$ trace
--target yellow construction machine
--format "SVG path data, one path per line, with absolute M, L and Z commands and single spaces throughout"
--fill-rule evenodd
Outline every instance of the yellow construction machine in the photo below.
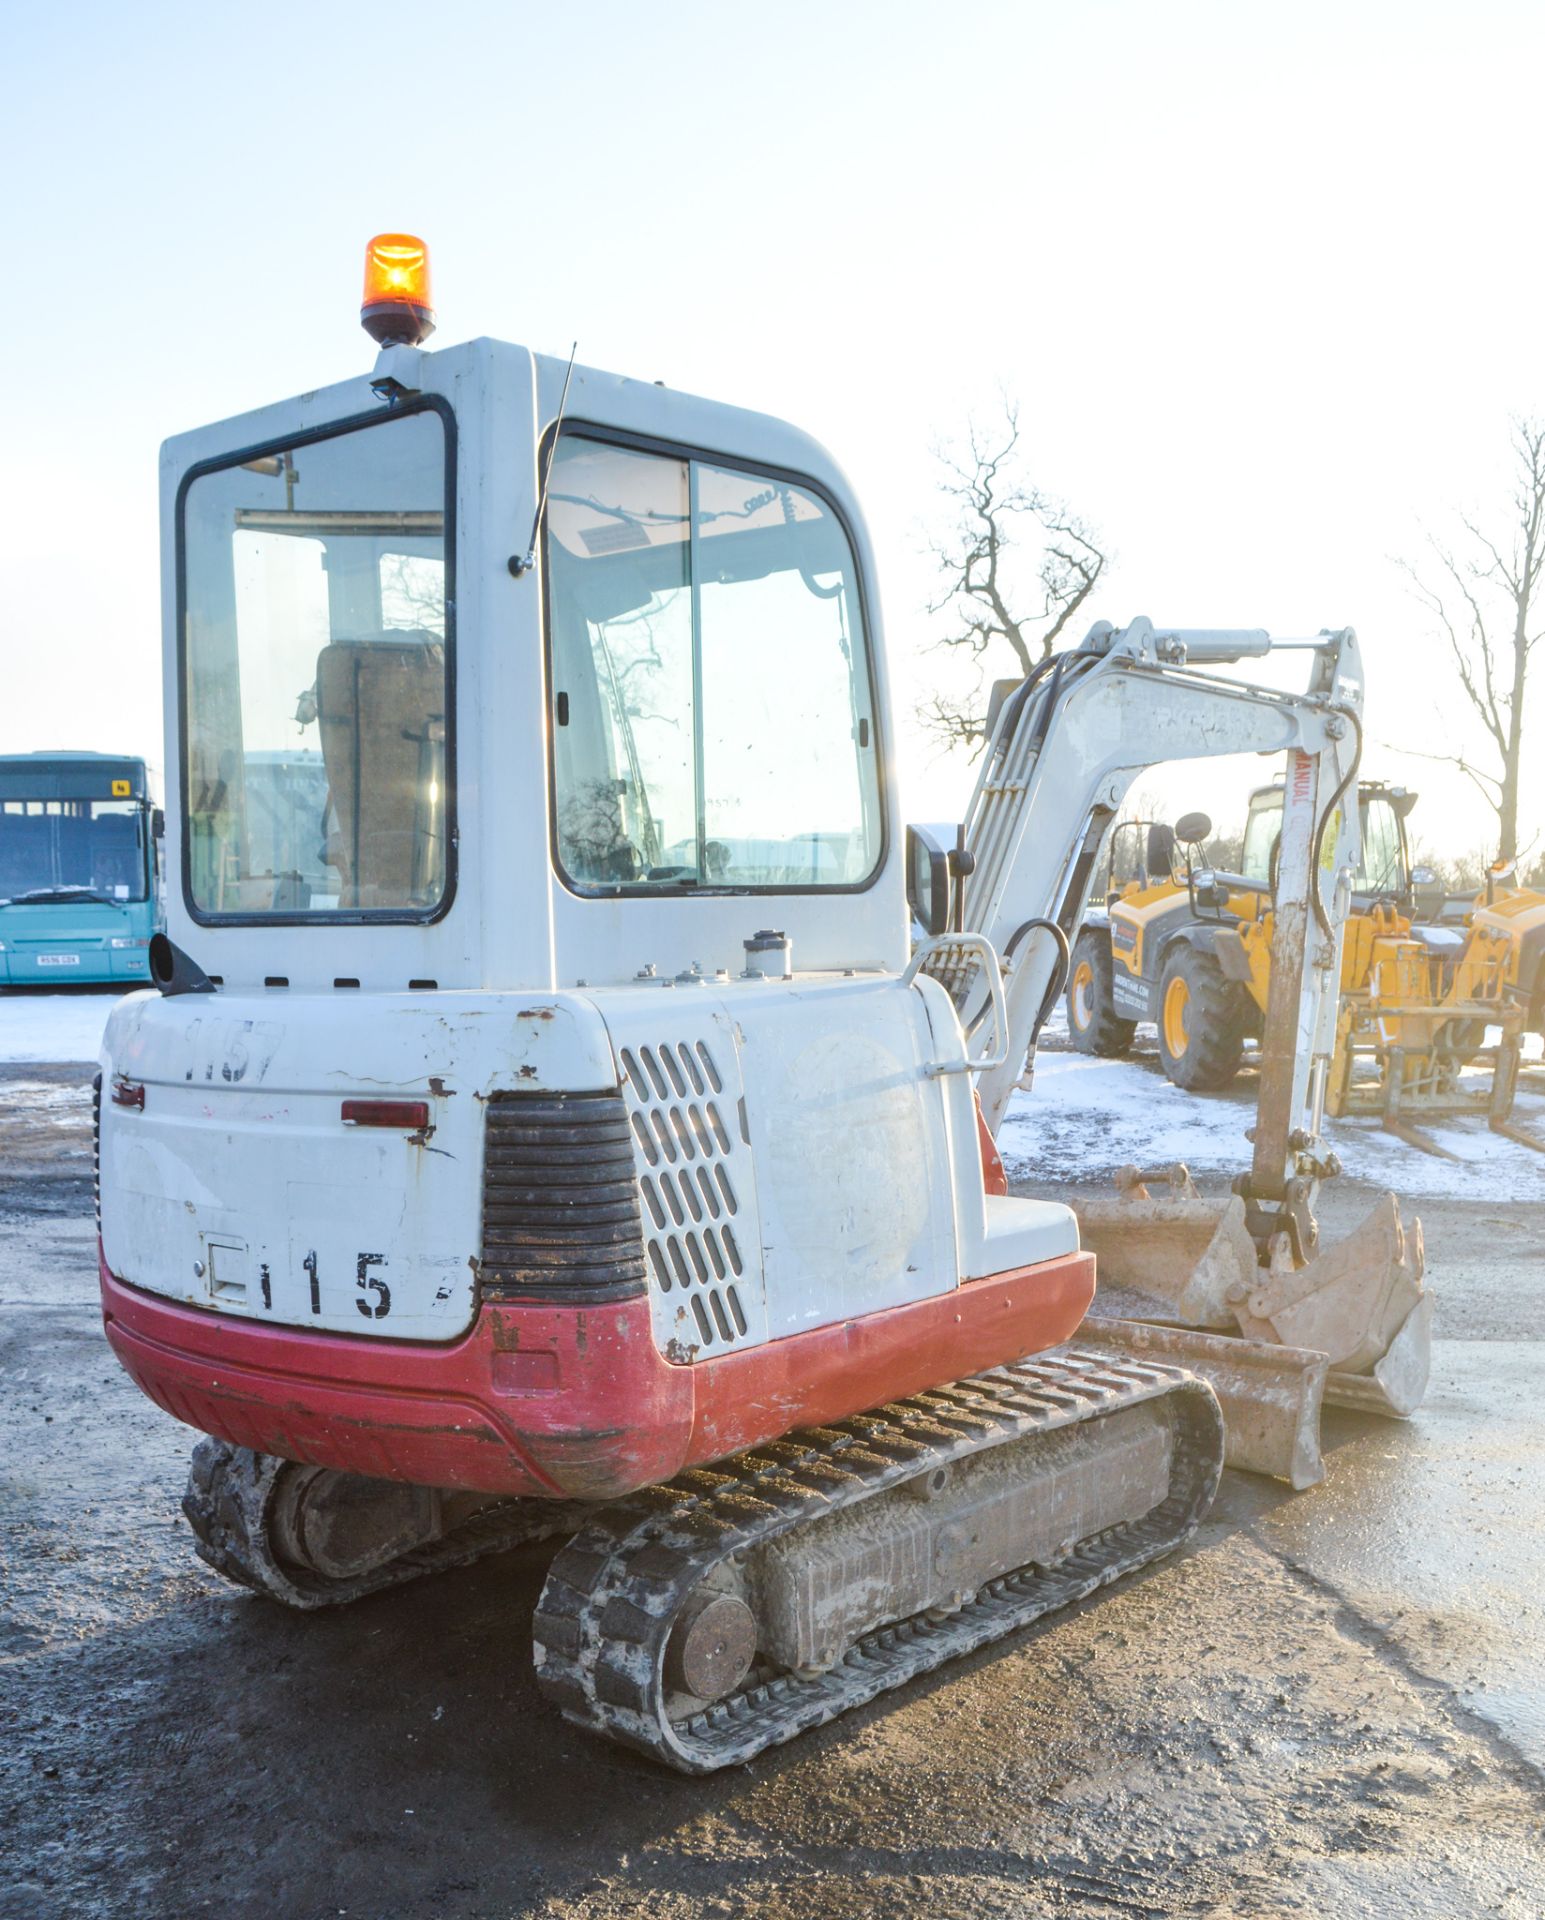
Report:
M 1524 1031 L 1545 1034 L 1545 891 L 1519 884 L 1516 862 L 1497 862 L 1487 873 L 1483 887 L 1472 900 L 1464 895 L 1445 900 L 1434 919 L 1444 924 L 1456 923 L 1487 931 L 1494 939 L 1505 942 L 1508 950 L 1504 970 L 1504 992 L 1524 1008 Z
M 1329 1115 L 1366 1114 L 1426 1152 L 1448 1154 L 1421 1126 L 1423 1120 L 1474 1113 L 1511 1138 L 1545 1149 L 1511 1119 L 1526 1030 L 1539 1024 L 1545 993 L 1545 901 L 1535 894 L 1489 890 L 1460 924 L 1418 923 L 1405 822 L 1417 796 L 1379 781 L 1363 781 L 1357 791 L 1362 853 L 1352 884 L 1341 964 L 1339 1017 L 1327 1089 Z M 1198 866 L 1194 851 L 1212 832 L 1205 814 L 1187 814 L 1174 826 L 1126 821 L 1114 833 L 1105 908 L 1086 918 L 1073 958 L 1066 997 L 1070 1032 L 1080 1050 L 1109 1056 L 1125 1053 L 1141 1020 L 1156 1023 L 1161 1066 L 1172 1083 L 1191 1091 L 1219 1091 L 1239 1072 L 1247 1038 L 1260 1037 L 1268 1005 L 1283 791 L 1279 782 L 1252 794 L 1238 873 Z M 1464 1070 L 1490 1066 L 1487 1080 Z

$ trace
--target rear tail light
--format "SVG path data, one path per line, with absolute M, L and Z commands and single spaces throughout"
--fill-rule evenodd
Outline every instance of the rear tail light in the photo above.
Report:
M 342 1101 L 341 1116 L 345 1124 L 411 1131 L 417 1131 L 428 1127 L 430 1119 L 428 1102 L 363 1099 L 350 1099 Z
M 112 1081 L 111 1094 L 112 1103 L 119 1107 L 143 1110 L 145 1105 L 145 1088 L 143 1084 L 130 1081 L 121 1077 L 117 1077 Z

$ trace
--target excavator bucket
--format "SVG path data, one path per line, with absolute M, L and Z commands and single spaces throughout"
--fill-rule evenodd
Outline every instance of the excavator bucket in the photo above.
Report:
M 1269 1267 L 1257 1275 L 1258 1283 L 1236 1308 L 1241 1332 L 1249 1337 L 1325 1351 L 1333 1369 L 1355 1375 L 1371 1374 L 1420 1301 L 1424 1258 L 1419 1222 L 1407 1236 L 1394 1194 L 1384 1194 L 1358 1230 L 1295 1269 L 1281 1235 L 1274 1242 Z
M 1323 1476 L 1317 1436 L 1321 1401 L 1399 1417 L 1413 1412 L 1425 1392 L 1430 1360 L 1431 1297 L 1422 1288 L 1423 1252 L 1419 1222 L 1405 1230 L 1394 1196 L 1386 1193 L 1354 1233 L 1297 1265 L 1285 1234 L 1274 1236 L 1267 1265 L 1261 1265 L 1238 1195 L 1221 1202 L 1202 1199 L 1182 1165 L 1155 1176 L 1124 1168 L 1117 1176 L 1119 1197 L 1076 1205 L 1084 1246 L 1096 1255 L 1099 1289 L 1088 1336 L 1126 1351 L 1148 1349 L 1184 1364 L 1212 1383 L 1225 1415 L 1228 1464 L 1306 1487 Z M 1148 1189 L 1162 1181 L 1168 1190 L 1156 1197 Z
M 1243 1201 L 1234 1194 L 1221 1203 L 1200 1197 L 1184 1164 L 1155 1175 L 1127 1166 L 1115 1173 L 1116 1198 L 1075 1203 L 1083 1248 L 1095 1254 L 1099 1284 L 1167 1303 L 1170 1317 L 1187 1326 L 1235 1330 L 1234 1305 L 1244 1288 L 1253 1289 L 1259 1276 L 1256 1248 L 1248 1231 Z M 1148 1190 L 1162 1181 L 1166 1190 L 1156 1195 Z

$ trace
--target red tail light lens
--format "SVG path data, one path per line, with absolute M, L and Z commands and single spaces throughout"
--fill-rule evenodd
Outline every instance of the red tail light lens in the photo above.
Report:
M 362 1099 L 351 1099 L 342 1101 L 341 1118 L 347 1124 L 408 1131 L 422 1130 L 429 1125 L 429 1108 L 427 1102 Z
M 120 1077 L 114 1079 L 111 1089 L 111 1099 L 113 1104 L 119 1107 L 143 1110 L 145 1103 L 145 1086 L 141 1083 L 136 1083 Z

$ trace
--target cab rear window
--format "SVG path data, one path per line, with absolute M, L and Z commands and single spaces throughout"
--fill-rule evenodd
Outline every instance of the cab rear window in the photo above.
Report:
M 184 487 L 181 506 L 183 784 L 185 873 L 189 907 L 199 919 L 432 919 L 448 900 L 452 763 L 448 426 L 437 409 L 422 408 L 242 457 L 197 475 Z

